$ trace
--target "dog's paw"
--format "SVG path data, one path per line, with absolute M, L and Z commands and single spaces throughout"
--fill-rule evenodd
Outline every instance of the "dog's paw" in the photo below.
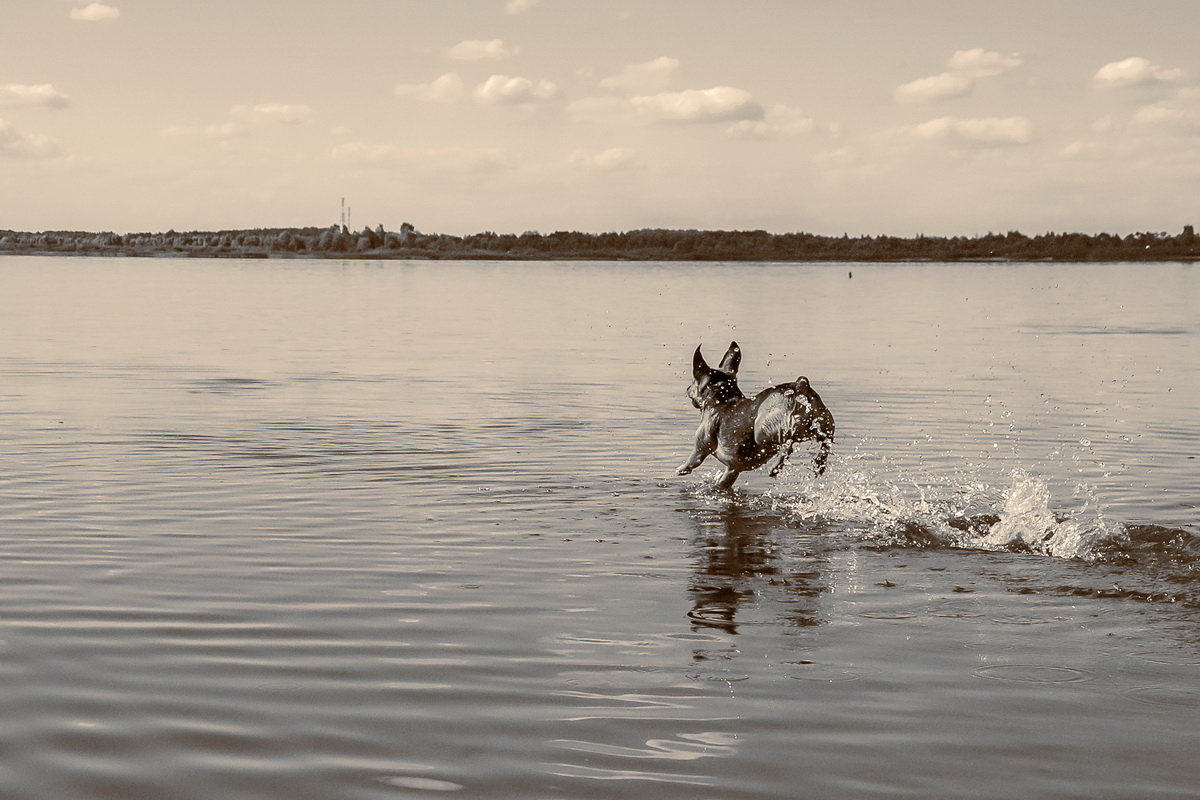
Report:
M 685 463 L 676 468 L 676 474 L 680 476 L 687 475 L 693 471 L 693 467 L 692 467 Z

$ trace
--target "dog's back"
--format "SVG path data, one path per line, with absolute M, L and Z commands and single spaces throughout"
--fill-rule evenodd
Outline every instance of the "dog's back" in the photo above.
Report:
M 834 429 L 833 417 L 806 377 L 765 389 L 753 398 L 746 398 L 737 385 L 736 375 L 742 353 L 736 342 L 732 342 L 716 371 L 708 366 L 698 347 L 693 357 L 693 382 L 687 393 L 694 406 L 702 411 L 702 420 L 697 432 L 695 449 L 686 462 L 677 469 L 677 474 L 687 474 L 713 453 L 727 468 L 717 485 L 729 488 L 740 472 L 767 465 L 772 476 L 778 475 L 797 441 L 816 440 L 820 448 L 814 460 L 817 474 L 822 474 L 830 451 Z
M 758 406 L 754 421 L 753 440 L 760 451 L 772 453 L 787 451 L 771 471 L 776 474 L 790 452 L 792 443 L 815 439 L 819 444 L 819 451 L 816 457 L 816 470 L 818 475 L 823 473 L 835 429 L 833 417 L 806 377 L 802 376 L 792 382 L 778 385 L 762 391 L 755 399 Z

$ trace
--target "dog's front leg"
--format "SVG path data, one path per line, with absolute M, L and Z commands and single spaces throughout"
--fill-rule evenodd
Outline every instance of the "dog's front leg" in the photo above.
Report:
M 793 440 L 787 440 L 782 444 L 777 452 L 767 464 L 769 476 L 776 478 L 786 464 L 787 460 L 791 455 L 794 444 Z
M 685 475 L 690 473 L 703 462 L 705 458 L 713 453 L 717 446 L 715 431 L 710 421 L 706 419 L 701 424 L 697 430 L 694 450 L 687 460 L 676 469 L 677 475 Z

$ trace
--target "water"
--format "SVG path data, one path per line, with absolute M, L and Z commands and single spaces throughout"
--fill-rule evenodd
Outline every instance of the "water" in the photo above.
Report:
M 245 262 L 0 257 L 0 796 L 7 798 L 861 798 L 1193 798 L 1200 778 L 1200 592 L 1197 496 L 1200 271 L 1189 265 L 786 265 Z M 744 475 L 733 495 L 713 490 L 714 464 L 677 479 L 698 417 L 684 396 L 696 343 L 716 358 L 732 338 L 743 346 L 743 389 L 807 375 L 837 418 L 839 435 L 829 473 L 815 480 L 801 451 L 780 480 Z

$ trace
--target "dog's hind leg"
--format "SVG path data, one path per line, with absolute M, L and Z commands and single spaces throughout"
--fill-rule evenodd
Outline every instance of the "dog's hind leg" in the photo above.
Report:
M 818 451 L 814 458 L 815 476 L 820 477 L 825 471 L 835 432 L 835 421 L 828 409 L 824 409 L 811 427 L 813 438 L 819 443 Z
M 831 439 L 825 438 L 820 438 L 818 451 L 814 458 L 814 463 L 815 475 L 818 477 L 822 476 L 826 470 L 827 462 L 831 449 Z

